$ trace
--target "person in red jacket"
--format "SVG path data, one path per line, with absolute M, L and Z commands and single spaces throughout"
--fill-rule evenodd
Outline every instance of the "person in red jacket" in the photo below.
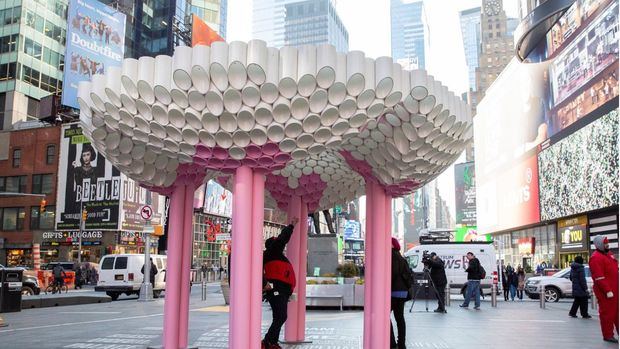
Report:
M 264 270 L 263 279 L 263 286 L 264 296 L 269 303 L 272 309 L 272 323 L 261 344 L 262 349 L 282 349 L 278 343 L 281 329 L 287 319 L 287 309 L 288 301 L 296 285 L 295 273 L 293 267 L 290 262 L 284 254 L 284 248 L 290 239 L 298 219 L 294 218 L 288 226 L 284 227 L 278 237 L 272 237 L 266 240 L 265 245 L 266 248 L 263 255 L 263 266 Z
M 594 285 L 593 289 L 599 303 L 599 311 L 601 328 L 604 341 L 617 343 L 618 341 L 614 336 L 614 325 L 617 333 L 619 332 L 619 308 L 618 287 L 619 277 L 618 262 L 609 250 L 609 243 L 607 238 L 603 236 L 596 236 L 593 241 L 596 250 L 590 258 L 589 265 Z

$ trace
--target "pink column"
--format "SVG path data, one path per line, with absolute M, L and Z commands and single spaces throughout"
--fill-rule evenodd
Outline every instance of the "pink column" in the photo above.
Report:
M 178 347 L 179 321 L 180 288 L 181 276 L 180 272 L 181 266 L 183 236 L 182 232 L 185 201 L 185 191 L 184 184 L 179 183 L 175 185 L 171 197 L 169 218 L 170 220 L 170 228 L 168 237 L 167 248 L 166 287 L 164 309 L 164 323 L 163 344 L 164 348 L 172 348 L 176 349 Z
M 364 264 L 365 268 L 364 283 L 364 341 L 363 341 L 365 349 L 371 348 L 370 340 L 372 321 L 372 287 L 371 289 L 373 273 L 372 269 L 373 263 L 372 253 L 373 239 L 373 220 L 374 216 L 373 183 L 370 181 L 366 181 L 366 210 L 365 214 L 366 218 L 365 229 L 365 251 Z
M 387 319 L 385 323 L 384 332 L 384 337 L 386 341 L 386 347 L 389 347 L 390 328 L 389 323 L 390 319 L 391 291 L 391 241 L 392 219 L 391 198 L 389 195 L 385 195 L 384 189 L 381 189 L 385 197 L 385 203 L 383 207 L 385 211 L 384 216 L 385 221 L 384 224 L 384 230 L 381 230 L 381 238 L 383 239 L 384 263 L 384 283 L 378 286 L 382 288 L 381 293 L 383 300 L 384 308 L 379 309 L 384 312 L 383 316 Z
M 264 211 L 264 196 L 265 178 L 262 174 L 254 173 L 253 178 L 252 205 L 252 220 L 251 243 L 251 276 L 250 309 L 250 324 L 249 335 L 250 344 L 249 348 L 260 348 L 262 308 L 262 271 L 263 233 Z
M 185 204 L 183 214 L 183 238 L 182 247 L 180 292 L 179 315 L 179 331 L 178 348 L 188 348 L 189 312 L 190 284 L 190 277 L 192 256 L 193 228 L 193 203 L 195 188 L 194 183 L 189 183 L 185 185 Z
M 383 276 L 386 271 L 390 270 L 390 266 L 386 264 L 386 256 L 389 250 L 386 250 L 385 231 L 385 193 L 379 184 L 373 185 L 373 213 L 377 215 L 373 220 L 373 236 L 371 249 L 373 258 L 371 269 L 372 267 L 373 276 L 371 281 L 372 295 L 371 301 L 372 315 L 375 325 L 371 327 L 371 333 L 370 340 L 372 348 L 389 348 L 389 340 L 387 328 L 389 328 L 389 306 L 385 301 L 385 292 L 389 292 L 391 283 L 386 285 Z
M 293 267 L 298 285 L 302 280 L 302 276 L 300 274 L 299 266 L 301 258 L 300 245 L 301 238 L 300 227 L 303 224 L 299 216 L 301 212 L 301 206 L 302 204 L 300 196 L 293 196 L 289 205 L 287 213 L 289 222 L 294 218 L 298 218 L 300 222 L 295 226 L 294 231 L 286 249 L 288 258 Z M 298 301 L 290 301 L 288 304 L 288 317 L 285 326 L 285 340 L 288 342 L 294 342 L 299 341 L 298 336 L 299 321 L 298 312 Z M 303 282 L 305 282 L 305 275 L 303 276 Z
M 308 207 L 306 203 L 302 201 L 301 206 L 299 225 L 300 248 L 299 252 L 300 254 L 297 278 L 297 324 L 297 341 L 305 341 L 306 296 L 306 286 L 307 264 L 308 225 L 307 223 L 308 211 Z
M 248 236 L 252 230 L 252 170 L 246 166 L 242 166 L 235 171 L 232 221 L 231 276 L 231 292 L 229 326 L 229 348 L 236 349 L 250 349 L 250 324 L 248 313 L 250 306 L 250 299 L 248 295 L 251 285 L 251 240 Z

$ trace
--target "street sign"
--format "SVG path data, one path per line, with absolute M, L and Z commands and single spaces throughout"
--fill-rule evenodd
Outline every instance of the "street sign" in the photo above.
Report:
M 231 240 L 231 234 L 227 233 L 221 233 L 216 235 L 216 241 L 224 241 Z
M 140 210 L 140 214 L 143 219 L 147 221 L 149 221 L 152 219 L 154 212 L 153 213 L 153 208 L 149 205 L 143 205 Z
M 334 209 L 336 214 L 340 214 L 342 211 L 342 207 L 340 205 L 336 205 Z

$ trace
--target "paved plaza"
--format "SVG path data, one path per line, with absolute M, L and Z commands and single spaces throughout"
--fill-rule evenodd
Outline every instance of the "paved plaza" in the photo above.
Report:
M 597 313 L 592 312 L 593 318 L 589 320 L 568 318 L 567 314 L 571 301 L 567 300 L 547 305 L 545 310 L 540 309 L 538 302 L 527 300 L 520 302 L 498 302 L 498 308 L 492 308 L 490 302 L 484 301 L 480 311 L 458 308 L 459 298 L 453 295 L 452 303 L 447 314 L 426 313 L 424 301 L 418 301 L 412 313 L 406 312 L 408 348 L 450 349 L 505 348 L 584 348 L 593 349 L 618 347 L 601 340 Z M 135 297 L 123 297 L 118 301 L 110 303 L 24 310 L 18 313 L 2 314 L 10 326 L 0 329 L 0 348 L 140 349 L 160 345 L 163 320 L 163 298 L 149 303 L 138 302 Z M 298 345 L 283 345 L 284 348 L 327 349 L 354 349 L 361 348 L 363 322 L 363 312 L 358 310 L 308 310 L 306 338 L 313 343 Z M 200 286 L 193 286 L 191 302 L 189 341 L 196 348 L 228 348 L 228 308 L 224 304 L 218 285 L 212 283 L 208 288 L 207 301 L 201 301 Z M 270 308 L 264 304 L 263 311 L 263 334 L 270 322 Z M 434 309 L 434 303 L 430 302 L 429 309 Z

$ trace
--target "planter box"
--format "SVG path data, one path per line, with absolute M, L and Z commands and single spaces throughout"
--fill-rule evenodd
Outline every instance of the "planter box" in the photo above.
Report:
M 353 306 L 358 307 L 364 307 L 364 295 L 365 285 L 354 285 L 354 302 Z
M 323 306 L 336 307 L 340 305 L 339 299 L 335 298 L 311 298 L 314 296 L 343 296 L 343 306 L 354 306 L 354 284 L 344 284 L 342 285 L 306 285 L 306 306 L 312 306 L 319 307 Z

